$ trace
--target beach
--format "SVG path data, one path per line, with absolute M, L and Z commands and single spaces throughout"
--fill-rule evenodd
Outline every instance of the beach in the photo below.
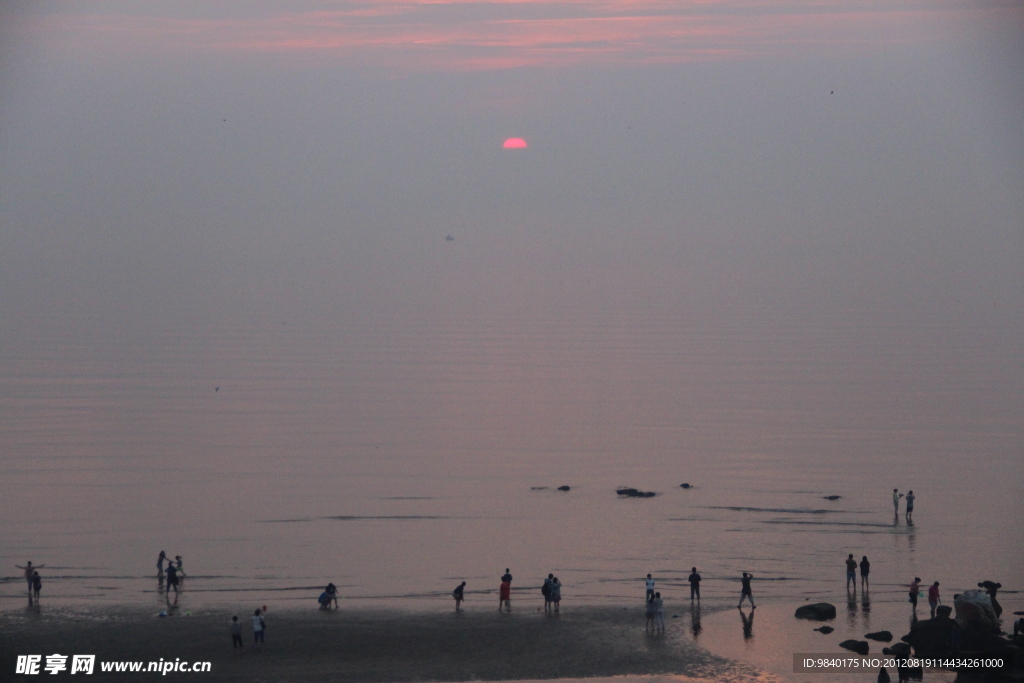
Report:
M 547 614 L 533 601 L 515 600 L 512 613 L 503 613 L 474 595 L 470 606 L 457 614 L 441 602 L 386 608 L 355 607 L 345 602 L 340 609 L 328 610 L 271 607 L 266 614 L 266 643 L 259 648 L 254 647 L 250 612 L 222 608 L 156 610 L 139 607 L 76 607 L 9 610 L 0 613 L 0 666 L 5 673 L 14 672 L 17 655 L 96 654 L 96 680 L 122 680 L 126 674 L 99 671 L 101 662 L 154 662 L 208 662 L 211 668 L 201 676 L 210 681 L 454 681 L 614 680 L 619 683 L 657 683 L 661 681 L 756 683 L 780 682 L 805 683 L 875 681 L 878 671 L 794 674 L 794 655 L 846 658 L 852 654 L 838 644 L 847 639 L 862 640 L 867 632 L 890 630 L 896 643 L 910 630 L 912 610 L 905 601 L 873 600 L 861 592 L 852 600 L 836 601 L 837 618 L 822 622 L 794 618 L 794 610 L 807 602 L 761 601 L 756 609 L 737 610 L 733 600 L 712 599 L 703 604 L 667 602 L 664 634 L 646 633 L 642 605 L 569 606 L 559 614 Z M 951 683 L 958 679 L 955 670 L 924 669 L 924 682 Z M 242 627 L 245 654 L 232 650 L 229 623 L 236 614 Z M 870 641 L 870 654 L 878 658 L 891 643 Z M 1003 596 L 1008 608 L 1021 607 L 1017 594 Z M 928 619 L 927 608 L 918 610 L 917 618 Z M 824 625 L 835 629 L 827 634 L 815 630 Z
M 211 669 L 201 680 L 232 681 L 437 681 L 563 679 L 620 676 L 679 676 L 689 680 L 745 681 L 764 680 L 753 667 L 710 654 L 693 643 L 683 629 L 671 629 L 661 638 L 644 635 L 642 608 L 605 607 L 577 608 L 553 617 L 515 606 L 511 615 L 480 608 L 460 613 L 395 610 L 294 610 L 268 613 L 265 647 L 258 651 L 252 645 L 251 613 L 237 615 L 244 625 L 245 655 L 234 655 L 228 625 L 233 612 L 214 610 L 160 617 L 139 608 L 5 613 L 0 617 L 0 659 L 5 673 L 13 671 L 17 654 L 95 654 L 98 661 L 210 661 Z M 94 680 L 105 680 L 98 668 Z M 112 680 L 126 674 L 108 674 Z

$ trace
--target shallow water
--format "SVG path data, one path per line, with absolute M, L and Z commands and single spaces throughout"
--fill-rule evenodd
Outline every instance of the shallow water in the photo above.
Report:
M 870 315 L 781 317 L 741 311 L 635 311 L 610 313 L 514 311 L 492 316 L 445 312 L 327 320 L 306 315 L 236 318 L 187 328 L 109 329 L 100 324 L 32 319 L 5 331 L 0 379 L 0 438 L 4 445 L 0 497 L 6 535 L 0 558 L 11 578 L 0 586 L 0 607 L 21 608 L 24 598 L 13 564 L 44 563 L 44 597 L 53 602 L 161 604 L 154 566 L 159 549 L 185 557 L 184 601 L 194 605 L 311 602 L 327 581 L 337 583 L 345 602 L 448 609 L 450 589 L 465 579 L 469 609 L 491 606 L 505 566 L 515 575 L 513 601 L 534 608 L 541 579 L 551 571 L 561 578 L 566 604 L 636 601 L 649 571 L 669 601 L 683 598 L 690 566 L 699 567 L 707 599 L 733 601 L 741 571 L 753 572 L 757 597 L 767 600 L 840 599 L 847 553 L 871 558 L 874 599 L 899 602 L 910 577 L 941 581 L 946 596 L 988 578 L 1004 583 L 1004 604 L 1020 610 L 1022 463 L 1020 345 L 1005 343 L 1005 330 L 980 330 L 963 321 L 885 319 Z M 918 494 L 914 525 L 892 515 L 892 487 Z M 625 499 L 615 494 L 618 485 L 656 491 L 654 499 Z

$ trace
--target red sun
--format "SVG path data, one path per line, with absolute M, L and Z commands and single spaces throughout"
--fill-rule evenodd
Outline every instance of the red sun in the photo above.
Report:
M 528 146 L 527 142 L 520 138 L 508 138 L 503 144 L 503 148 L 510 149 L 518 149 L 527 148 Z

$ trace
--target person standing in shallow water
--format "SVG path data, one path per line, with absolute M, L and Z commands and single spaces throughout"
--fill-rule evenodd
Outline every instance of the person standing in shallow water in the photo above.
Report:
M 452 595 L 455 600 L 455 611 L 460 613 L 461 609 L 461 603 L 464 598 L 464 591 L 466 584 L 464 580 L 461 584 L 454 589 Z
M 557 613 L 560 611 L 561 592 L 562 585 L 557 577 L 553 577 L 551 585 L 551 597 L 554 608 L 554 612 Z
M 750 601 L 752 609 L 756 607 L 752 595 L 751 581 L 753 577 L 749 573 L 743 572 L 741 581 L 742 585 L 740 601 L 738 607 L 738 608 L 742 607 L 744 598 L 748 598 Z
M 692 567 L 688 580 L 690 584 L 691 602 L 693 602 L 695 596 L 698 602 L 700 602 L 700 587 L 701 577 L 697 572 L 696 567 Z
M 854 559 L 852 553 L 850 553 L 846 561 L 846 587 L 849 592 L 851 581 L 855 592 L 857 587 L 856 577 L 857 563 Z
M 939 587 L 939 582 L 935 581 L 928 589 L 928 598 L 930 609 L 930 614 L 933 619 L 935 616 L 937 607 L 941 603 Z
M 916 497 L 911 489 L 906 496 L 906 510 L 905 517 L 908 522 L 912 522 L 912 518 L 914 509 L 914 502 Z
M 33 593 L 36 603 L 38 604 L 40 598 L 41 584 L 41 578 L 38 572 L 33 572 L 33 581 L 32 585 L 33 589 Z
M 892 497 L 894 508 L 894 515 L 898 517 L 899 509 L 899 504 L 900 500 L 904 495 L 898 492 L 898 488 L 894 488 Z
M 161 550 L 158 557 L 157 564 L 158 573 L 157 577 L 162 580 L 164 577 L 164 568 L 163 564 L 166 560 L 169 564 L 169 559 L 167 556 L 165 551 Z
M 549 573 L 543 584 L 541 591 L 545 602 L 544 606 L 545 612 L 550 611 L 552 602 L 551 595 L 551 585 L 554 577 L 552 573 Z
M 503 606 L 507 607 L 508 612 L 511 612 L 510 599 L 510 581 L 504 580 L 504 576 L 499 589 L 499 606 L 498 611 L 501 611 Z
M 869 587 L 869 581 L 870 563 L 867 557 L 863 556 L 859 566 L 860 568 L 860 573 L 862 588 L 866 591 Z
M 646 577 L 645 585 L 646 589 L 645 599 L 648 603 L 653 599 L 655 592 L 655 581 L 650 573 Z
M 170 562 L 167 567 L 167 598 L 169 601 L 169 594 L 172 588 L 173 588 L 175 595 L 174 603 L 176 604 L 178 600 L 178 584 L 177 569 L 175 565 Z
M 911 602 L 913 610 L 916 611 L 921 579 L 919 577 L 915 577 L 913 581 L 909 586 L 909 601 Z

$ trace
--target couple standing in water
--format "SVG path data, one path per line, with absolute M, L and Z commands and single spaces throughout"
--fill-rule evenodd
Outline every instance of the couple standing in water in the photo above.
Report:
M 911 489 L 905 496 L 906 500 L 906 509 L 905 516 L 908 523 L 912 523 L 913 519 L 914 504 L 916 497 Z M 900 499 L 904 497 L 904 494 L 900 493 L 898 488 L 894 488 L 892 497 L 894 508 L 894 516 L 898 518 L 899 512 Z
M 32 606 L 34 597 L 36 603 L 39 603 L 42 582 L 38 570 L 46 565 L 33 565 L 31 561 L 27 561 L 26 566 L 14 565 L 18 568 L 23 570 L 27 584 L 28 592 L 29 606 Z
M 857 587 L 856 574 L 858 568 L 858 564 L 851 552 L 845 562 L 846 566 L 846 587 L 848 592 L 850 590 L 851 582 L 855 593 Z M 862 589 L 866 592 L 869 588 L 869 583 L 870 563 L 865 555 L 862 559 L 859 564 L 861 584 Z

